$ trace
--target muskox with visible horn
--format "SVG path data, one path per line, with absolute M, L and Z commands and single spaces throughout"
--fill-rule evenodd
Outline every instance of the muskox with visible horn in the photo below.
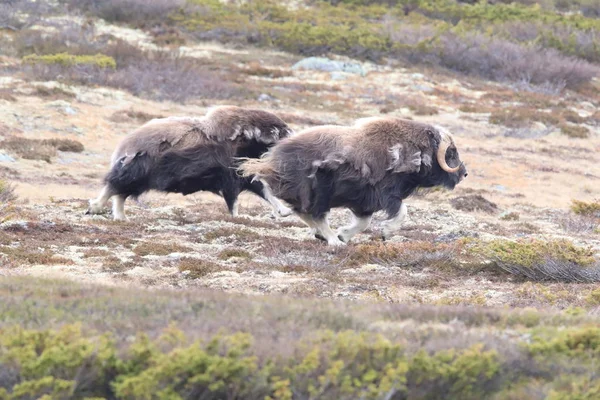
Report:
M 259 157 L 278 141 L 290 135 L 292 131 L 285 122 L 275 115 L 267 111 L 229 106 L 220 106 L 212 109 L 203 117 L 173 117 L 151 120 L 125 137 L 118 146 L 112 155 L 110 172 L 105 177 L 105 185 L 97 199 L 90 200 L 89 214 L 100 213 L 107 202 L 113 196 L 113 217 L 116 221 L 125 219 L 124 206 L 125 200 L 130 196 L 136 197 L 149 190 L 176 193 L 186 195 L 200 191 L 208 191 L 222 195 L 231 214 L 237 216 L 237 196 L 246 189 L 267 200 L 281 216 L 289 215 L 291 211 L 265 189 L 260 181 L 253 181 L 251 177 L 242 177 L 237 173 L 238 157 L 255 158 Z
M 340 245 L 350 240 L 353 235 L 366 229 L 370 224 L 373 213 L 384 209 L 389 219 L 384 222 L 383 239 L 389 238 L 399 227 L 406 214 L 406 207 L 402 202 L 417 189 L 442 185 L 452 190 L 467 175 L 466 168 L 461 161 L 452 135 L 442 127 L 392 117 L 360 119 L 352 126 L 321 126 L 309 128 L 281 141 L 260 159 L 247 160 L 239 167 L 244 177 L 257 177 L 271 190 L 273 194 L 291 204 L 295 212 L 311 229 L 316 236 L 324 239 L 331 245 Z M 352 211 L 354 219 L 351 225 L 340 228 L 336 234 L 332 231 L 327 220 L 327 213 L 334 207 L 346 207 Z

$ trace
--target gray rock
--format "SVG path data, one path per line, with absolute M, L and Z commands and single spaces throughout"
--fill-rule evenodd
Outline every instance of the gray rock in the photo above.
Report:
M 275 100 L 275 98 L 267 94 L 263 93 L 258 96 L 257 100 L 262 102 L 271 101 Z
M 356 74 L 362 76 L 366 75 L 364 68 L 358 63 L 338 61 L 323 57 L 308 57 L 298 62 L 292 66 L 293 70 L 301 69 L 328 72 L 336 72 L 336 71 Z

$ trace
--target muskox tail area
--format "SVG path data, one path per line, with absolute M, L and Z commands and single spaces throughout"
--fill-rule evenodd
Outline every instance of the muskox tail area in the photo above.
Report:
M 152 161 L 146 153 L 138 153 L 133 156 L 126 155 L 115 162 L 110 171 L 105 178 L 105 181 L 113 193 L 127 197 L 132 196 L 137 197 L 150 189 L 150 179 L 152 167 Z
M 248 158 L 239 158 L 242 162 L 238 169 L 243 177 L 255 177 L 259 179 L 273 177 L 276 172 L 273 162 L 272 157 L 271 158 L 268 152 L 263 157 L 258 159 Z

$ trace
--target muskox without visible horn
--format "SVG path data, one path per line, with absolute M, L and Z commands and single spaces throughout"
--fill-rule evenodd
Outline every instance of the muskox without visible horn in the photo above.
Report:
M 126 136 L 112 155 L 111 169 L 105 178 L 105 185 L 97 199 L 90 201 L 89 213 L 100 213 L 107 202 L 113 196 L 113 219 L 118 220 L 125 219 L 124 208 L 125 199 L 130 196 L 136 197 L 149 190 L 177 193 L 185 195 L 200 191 L 208 191 L 222 195 L 232 215 L 237 216 L 237 197 L 241 191 L 248 190 L 267 200 L 281 216 L 292 212 L 267 191 L 259 181 L 253 181 L 251 177 L 242 177 L 237 173 L 238 157 L 257 158 L 267 151 L 275 142 L 293 133 L 287 124 L 275 115 L 266 111 L 229 106 L 221 106 L 211 109 L 203 118 L 173 117 L 152 120 Z
M 452 135 L 444 128 L 402 119 L 388 117 L 360 119 L 352 126 L 320 126 L 307 129 L 278 143 L 261 159 L 247 161 L 240 166 L 241 173 L 247 177 L 255 176 L 271 189 L 273 194 L 291 204 L 298 215 L 311 229 L 313 233 L 325 239 L 330 245 L 339 245 L 369 226 L 373 213 L 382 210 L 387 212 L 388 220 L 384 222 L 383 239 L 390 237 L 399 227 L 406 214 L 406 207 L 402 202 L 419 187 L 444 186 L 452 190 L 467 174 L 466 169 L 460 159 Z M 335 207 L 348 207 L 354 214 L 353 224 L 341 228 L 334 234 L 327 221 L 328 212 Z

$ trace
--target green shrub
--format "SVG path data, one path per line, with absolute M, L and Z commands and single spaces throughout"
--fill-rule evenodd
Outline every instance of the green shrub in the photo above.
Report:
M 565 239 L 544 241 L 540 240 L 526 240 L 512 241 L 501 239 L 485 243 L 475 243 L 469 250 L 472 255 L 478 255 L 491 260 L 493 264 L 506 272 L 533 280 L 551 280 L 567 282 L 600 282 L 600 263 L 595 259 L 593 249 L 580 247 Z
M 550 339 L 543 337 L 537 336 L 528 348 L 532 355 L 548 355 L 559 354 L 566 355 L 570 357 L 600 357 L 600 328 L 596 326 L 581 328 L 563 331 L 553 335 Z
M 600 217 L 600 201 L 588 202 L 581 201 L 577 200 L 572 201 L 571 209 L 575 214 L 587 216 L 595 216 Z
M 73 55 L 65 53 L 59 53 L 61 54 L 43 55 L 38 55 L 34 54 L 23 57 L 23 62 L 27 64 L 33 64 L 60 65 L 65 67 L 69 67 L 79 65 L 89 65 L 104 69 L 116 69 L 116 62 L 114 58 L 102 54 L 90 55 Z
M 503 240 L 495 240 L 484 245 L 481 250 L 487 255 L 499 262 L 526 267 L 533 267 L 537 264 L 544 262 L 547 259 L 554 259 L 578 265 L 584 267 L 593 265 L 596 261 L 594 257 L 594 253 L 592 249 L 578 247 L 568 240 L 554 240 L 550 241 L 532 240 L 515 241 Z

